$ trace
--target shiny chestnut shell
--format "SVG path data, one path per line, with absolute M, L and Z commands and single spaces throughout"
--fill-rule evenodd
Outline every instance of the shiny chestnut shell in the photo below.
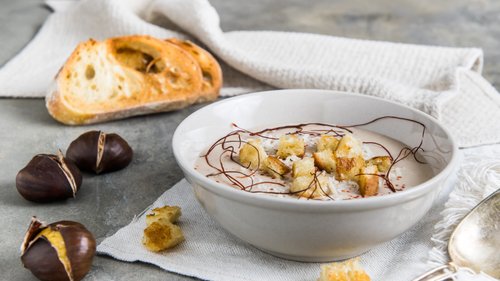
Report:
M 123 138 L 116 134 L 106 134 L 101 131 L 90 131 L 81 135 L 70 144 L 66 153 L 67 158 L 72 160 L 82 170 L 96 173 L 97 174 L 115 171 L 125 168 L 131 162 L 133 154 L 133 150 Z
M 16 186 L 19 193 L 26 199 L 30 201 L 43 203 L 44 202 L 50 202 L 74 197 L 82 183 L 82 176 L 77 166 L 72 161 L 64 158 L 60 152 L 58 155 L 44 154 L 39 154 L 33 157 L 31 161 L 21 170 L 18 173 L 16 177 Z
M 94 236 L 82 224 L 72 221 L 60 221 L 45 225 L 34 217 L 25 236 L 21 249 L 21 260 L 25 268 L 29 269 L 39 280 L 64 281 L 79 281 L 87 274 L 91 267 L 93 258 L 96 250 L 96 242 Z M 65 250 L 65 255 L 58 253 L 57 247 L 53 243 L 58 241 L 56 239 L 38 235 L 47 228 L 50 232 L 59 232 L 61 237 L 64 242 L 62 246 Z M 68 268 L 65 267 L 62 260 L 68 261 Z

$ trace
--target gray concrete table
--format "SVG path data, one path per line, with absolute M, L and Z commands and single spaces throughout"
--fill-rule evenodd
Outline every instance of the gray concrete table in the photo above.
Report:
M 22 267 L 19 257 L 19 247 L 31 216 L 35 215 L 48 222 L 64 219 L 79 221 L 88 227 L 99 240 L 114 233 L 150 204 L 163 192 L 183 177 L 174 160 L 170 144 L 174 129 L 187 115 L 204 105 L 199 105 L 175 112 L 134 118 L 98 125 L 79 127 L 69 127 L 57 123 L 49 116 L 41 99 L 0 99 L 0 210 L 2 226 L 0 230 L 0 280 L 33 280 L 31 273 Z M 212 4 L 220 12 L 223 30 L 277 30 L 310 32 L 363 39 L 386 40 L 408 43 L 466 47 L 482 47 L 485 51 L 485 76 L 496 86 L 500 85 L 500 72 L 496 69 L 500 62 L 500 1 L 490 0 L 449 0 L 445 1 L 425 0 L 318 0 L 312 1 L 290 0 L 227 1 L 213 0 Z M 136 152 L 133 161 L 127 169 L 98 177 L 86 174 L 77 198 L 54 204 L 34 204 L 23 199 L 17 192 L 15 186 L 15 175 L 36 153 L 54 153 L 59 148 L 65 150 L 71 141 L 80 134 L 93 128 L 118 133 L 127 139 Z M 37 0 L 14 1 L 0 0 L 0 66 L 23 48 L 36 32 L 50 12 Z M 85 280 L 185 280 L 189 278 L 166 272 L 147 264 L 119 262 L 108 257 L 97 256 L 94 261 L 93 268 Z

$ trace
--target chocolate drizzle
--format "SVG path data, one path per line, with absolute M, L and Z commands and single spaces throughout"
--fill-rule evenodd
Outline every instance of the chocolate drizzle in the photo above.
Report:
M 379 121 L 385 119 L 392 119 L 419 124 L 422 128 L 422 132 L 418 145 L 411 147 L 403 147 L 395 158 L 391 153 L 383 144 L 376 142 L 368 141 L 363 143 L 369 145 L 374 145 L 384 150 L 391 159 L 391 164 L 386 173 L 374 174 L 357 174 L 360 175 L 372 175 L 377 176 L 383 179 L 386 187 L 393 192 L 397 192 L 393 184 L 390 179 L 390 174 L 393 169 L 394 165 L 412 155 L 418 163 L 425 164 L 425 161 L 418 159 L 417 154 L 420 151 L 424 151 L 422 147 L 426 130 L 426 126 L 422 122 L 407 118 L 395 116 L 383 116 L 364 123 L 349 125 L 336 125 L 321 123 L 306 123 L 294 125 L 288 125 L 269 128 L 254 132 L 240 127 L 232 122 L 232 126 L 237 129 L 219 139 L 211 145 L 206 154 L 202 155 L 208 166 L 216 171 L 205 176 L 211 177 L 222 175 L 234 186 L 245 192 L 254 193 L 262 193 L 280 195 L 289 195 L 304 194 L 307 190 L 311 191 L 307 199 L 318 200 L 313 198 L 313 195 L 319 187 L 323 194 L 331 200 L 334 200 L 321 185 L 317 176 L 322 172 L 316 169 L 313 180 L 306 189 L 293 192 L 289 192 L 254 190 L 253 188 L 259 185 L 265 184 L 276 185 L 284 187 L 283 183 L 272 181 L 255 182 L 253 176 L 259 172 L 259 168 L 264 159 L 260 159 L 260 155 L 258 152 L 258 162 L 255 169 L 251 169 L 250 166 L 243 166 L 235 157 L 243 144 L 249 144 L 258 151 L 257 147 L 244 140 L 243 136 L 256 136 L 266 139 L 276 140 L 280 139 L 266 134 L 281 130 L 292 129 L 286 134 L 291 134 L 317 136 L 324 134 L 330 134 L 336 137 L 341 137 L 347 133 L 353 133 L 349 128 L 353 128 L 365 126 Z M 249 171 L 247 172 L 232 170 L 225 167 L 224 161 L 225 156 L 229 158 L 231 162 L 235 163 Z M 218 146 L 223 150 L 218 157 L 218 163 L 215 164 L 210 161 L 209 157 Z M 319 129 L 305 130 L 305 127 L 310 125 L 325 127 L 325 129 Z M 249 179 L 250 183 L 245 184 L 239 179 Z

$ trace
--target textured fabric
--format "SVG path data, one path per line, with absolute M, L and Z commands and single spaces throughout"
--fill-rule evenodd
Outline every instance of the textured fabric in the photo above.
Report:
M 436 224 L 434 233 L 432 239 L 434 246 L 429 255 L 429 265 L 436 266 L 449 262 L 448 250 L 447 247 L 451 233 L 465 215 L 482 200 L 499 189 L 500 189 L 500 145 L 489 147 L 483 147 L 475 149 L 472 151 L 465 151 L 465 156 L 462 167 L 458 173 L 456 186 L 450 194 L 448 202 L 445 205 L 445 210 L 441 213 L 442 219 Z
M 140 216 L 112 236 L 107 238 L 98 245 L 97 249 L 98 253 L 109 255 L 117 259 L 127 261 L 140 261 L 153 264 L 169 271 L 210 280 L 251 280 L 255 281 L 268 280 L 300 280 L 306 281 L 315 280 L 319 277 L 320 263 L 304 263 L 289 261 L 271 256 L 245 243 L 223 230 L 202 208 L 195 198 L 192 188 L 186 181 L 182 180 L 161 196 L 150 208 L 166 205 L 178 205 L 183 209 L 179 224 L 185 235 L 186 241 L 171 250 L 159 254 L 150 252 L 142 245 L 141 241 L 145 225 L 145 214 Z M 424 272 L 428 267 L 426 263 L 428 253 L 432 245 L 430 239 L 433 225 L 439 218 L 440 204 L 437 204 L 422 222 L 398 238 L 376 248 L 361 256 L 362 265 L 374 280 L 394 281 L 409 280 L 413 277 Z
M 147 211 L 155 207 L 166 205 L 179 205 L 183 213 L 179 224 L 185 233 L 186 241 L 175 248 L 159 254 L 147 251 L 141 244 L 142 234 L 145 225 L 145 213 L 136 218 L 129 224 L 101 242 L 97 249 L 98 253 L 109 255 L 117 259 L 131 262 L 140 261 L 153 264 L 169 271 L 210 280 L 316 280 L 320 271 L 320 263 L 302 263 L 284 260 L 264 253 L 234 237 L 225 231 L 205 212 L 196 200 L 191 185 L 183 180 L 161 195 Z M 449 261 L 445 253 L 445 244 L 456 222 L 466 214 L 484 196 L 493 191 L 494 185 L 478 185 L 466 188 L 470 183 L 496 179 L 495 184 L 500 178 L 500 146 L 468 150 L 462 166 L 459 170 L 458 183 L 455 177 L 449 180 L 428 214 L 414 227 L 397 238 L 375 248 L 361 256 L 361 263 L 373 280 L 395 281 L 410 280 L 418 276 L 431 268 Z M 454 280 L 467 281 L 492 281 L 497 280 L 482 274 L 473 276 L 461 270 Z M 460 186 L 453 193 L 444 211 L 443 206 L 450 192 L 456 185 Z M 450 222 L 446 222 L 452 213 L 456 213 Z M 471 165 L 478 168 L 471 170 Z M 464 175 L 469 179 L 465 182 Z
M 270 88 L 319 88 L 363 93 L 397 101 L 426 112 L 439 119 L 456 137 L 460 145 L 465 147 L 500 142 L 500 99 L 497 92 L 480 74 L 482 66 L 482 50 L 476 49 L 434 47 L 358 40 L 302 33 L 255 31 L 222 32 L 219 26 L 219 16 L 207 0 L 84 0 L 72 5 L 58 1 L 50 1 L 57 12 L 50 16 L 38 34 L 26 48 L 0 70 L 0 96 L 21 97 L 43 97 L 49 84 L 63 63 L 78 43 L 92 37 L 97 39 L 130 34 L 149 34 L 160 38 L 175 37 L 194 39 L 204 44 L 223 61 L 225 80 L 222 94 L 226 96 Z

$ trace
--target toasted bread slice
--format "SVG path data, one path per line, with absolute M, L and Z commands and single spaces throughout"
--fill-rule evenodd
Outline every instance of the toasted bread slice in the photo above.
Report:
M 151 37 L 138 35 L 112 38 L 102 41 L 90 40 L 79 45 L 69 58 L 56 77 L 55 83 L 48 93 L 46 99 L 46 105 L 50 114 L 57 120 L 66 124 L 85 124 L 94 123 L 132 116 L 178 109 L 200 101 L 213 100 L 216 96 L 212 94 L 205 98 L 201 98 L 203 77 L 199 63 L 188 53 L 176 45 Z
M 209 100 L 217 98 L 218 94 L 223 82 L 222 75 L 222 71 L 219 64 L 213 56 L 207 51 L 190 41 L 186 41 L 174 38 L 170 38 L 166 41 L 173 44 L 178 46 L 189 53 L 196 59 L 200 66 L 202 71 L 203 80 L 202 91 L 202 95 L 200 95 L 200 99 L 204 100 L 207 99 Z

